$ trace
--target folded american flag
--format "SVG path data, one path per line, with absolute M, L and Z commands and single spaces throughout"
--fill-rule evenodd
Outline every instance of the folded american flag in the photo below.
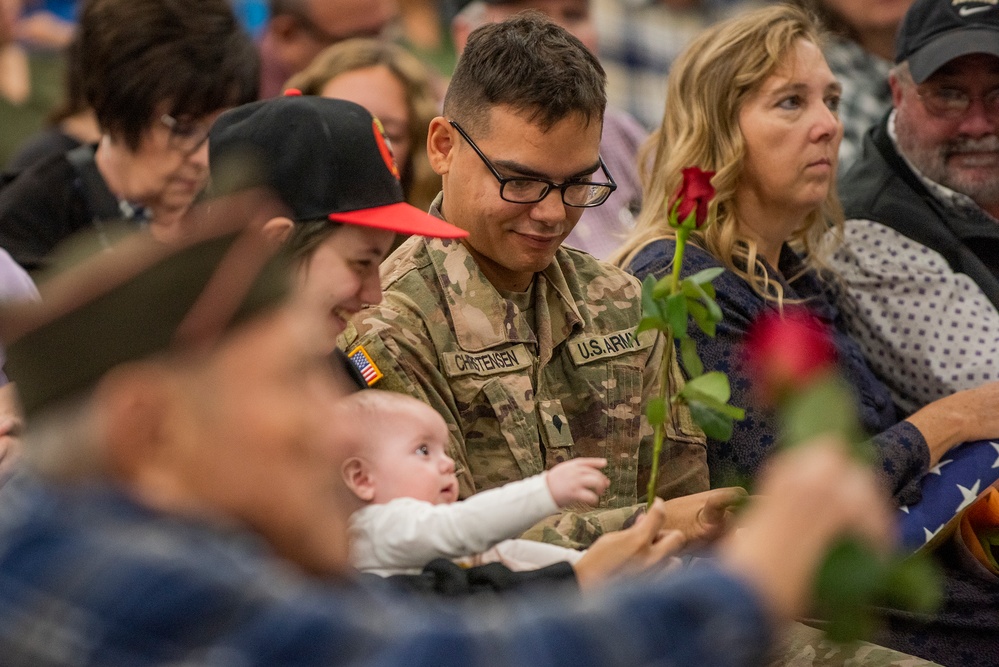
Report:
M 951 530 L 950 526 L 942 531 L 947 524 L 999 480 L 999 441 L 982 440 L 963 444 L 946 453 L 939 463 L 928 472 L 921 481 L 922 498 L 918 504 L 900 507 L 898 513 L 902 545 L 913 550 L 925 545 L 938 535 Z

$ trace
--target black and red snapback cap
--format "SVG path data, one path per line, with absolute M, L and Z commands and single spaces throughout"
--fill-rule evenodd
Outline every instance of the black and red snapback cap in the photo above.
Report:
M 301 222 L 328 219 L 333 222 L 366 226 L 400 233 L 446 238 L 467 237 L 466 232 L 406 203 L 391 149 L 379 121 L 360 105 L 343 100 L 297 94 L 290 90 L 285 96 L 246 104 L 223 113 L 214 123 L 209 136 L 209 152 L 213 186 L 216 192 L 227 192 L 239 187 L 265 184 L 273 188 L 293 212 L 294 221 Z

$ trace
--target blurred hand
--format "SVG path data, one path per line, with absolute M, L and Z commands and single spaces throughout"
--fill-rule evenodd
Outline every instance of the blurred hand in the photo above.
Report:
M 739 518 L 736 529 L 719 546 L 719 557 L 722 563 L 751 584 L 778 618 L 794 618 L 807 609 L 816 570 L 832 543 L 841 536 L 852 535 L 884 551 L 890 544 L 893 533 L 892 514 L 887 496 L 877 485 L 873 471 L 853 459 L 846 444 L 834 438 L 824 438 L 783 452 L 768 465 L 760 479 L 759 494 Z
M 4 474 L 13 467 L 20 455 L 21 446 L 20 435 L 23 425 L 19 418 L 13 417 L 0 418 L 0 475 Z
M 9 470 L 20 456 L 21 446 L 20 436 L 23 429 L 23 422 L 20 416 L 21 410 L 14 383 L 8 383 L 0 387 L 0 475 Z
M 18 39 L 33 45 L 55 50 L 66 48 L 72 40 L 75 30 L 74 24 L 66 21 L 47 11 L 38 11 L 18 20 L 16 27 L 16 35 Z
M 609 480 L 600 470 L 608 464 L 605 458 L 574 458 L 558 464 L 546 472 L 546 479 L 550 493 L 559 507 L 566 507 L 575 503 L 590 505 L 596 505 L 600 496 L 604 493 L 609 485 Z
M 596 540 L 574 566 L 580 588 L 587 589 L 618 575 L 665 567 L 673 560 L 669 557 L 678 552 L 685 544 L 683 534 L 678 531 L 665 529 L 666 517 L 665 502 L 658 498 L 650 510 L 638 518 L 634 525 L 626 529 L 604 534 Z
M 666 527 L 679 531 L 684 535 L 686 542 L 712 541 L 725 533 L 732 522 L 735 509 L 747 499 L 747 493 L 742 487 L 726 487 L 680 497 L 665 501 Z
M 16 30 L 19 16 L 22 10 L 23 0 L 0 0 L 0 44 L 6 44 L 13 41 L 16 37 Z

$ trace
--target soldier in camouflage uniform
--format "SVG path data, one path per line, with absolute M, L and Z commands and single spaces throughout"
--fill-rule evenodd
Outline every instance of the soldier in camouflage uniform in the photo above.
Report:
M 644 499 L 651 461 L 652 435 L 642 410 L 662 381 L 663 338 L 652 332 L 634 335 L 641 316 L 639 282 L 620 270 L 561 244 L 586 207 L 602 203 L 615 186 L 598 155 L 604 98 L 604 75 L 595 59 L 577 40 L 544 19 L 534 17 L 483 27 L 471 39 L 449 87 L 442 116 L 432 121 L 428 146 L 432 165 L 443 176 L 443 191 L 430 212 L 471 233 L 463 242 L 410 238 L 383 266 L 384 302 L 357 313 L 340 342 L 377 387 L 411 394 L 428 402 L 448 420 L 462 496 L 536 474 L 574 455 L 607 457 L 611 485 L 596 511 L 565 513 L 536 526 L 526 536 L 568 546 L 585 546 L 605 531 L 618 529 Z M 668 430 L 657 495 L 671 498 L 708 490 L 704 438 L 683 411 Z M 680 528 L 688 517 L 725 516 L 724 506 L 738 495 L 731 489 L 679 501 L 673 513 Z M 700 536 L 719 526 L 690 519 L 688 534 Z M 682 382 L 675 360 L 668 371 L 672 382 Z M 512 80 L 511 63 L 517 63 L 518 78 Z M 699 513 L 705 502 L 717 512 Z
M 567 546 L 586 545 L 604 531 L 618 528 L 643 499 L 651 457 L 651 432 L 641 415 L 645 400 L 659 389 L 663 341 L 652 333 L 633 335 L 640 316 L 638 282 L 613 267 L 560 244 L 579 218 L 582 203 L 598 202 L 611 178 L 597 157 L 604 101 L 602 70 L 580 44 L 558 29 L 525 16 L 507 23 L 487 26 L 473 34 L 451 81 L 442 116 L 432 122 L 428 145 L 432 165 L 443 178 L 443 192 L 430 212 L 471 233 L 464 241 L 411 238 L 383 265 L 384 302 L 358 313 L 340 341 L 371 385 L 415 395 L 435 407 L 447 420 L 463 496 L 534 474 L 570 456 L 606 456 L 611 486 L 597 511 L 561 514 L 537 526 L 526 535 Z M 917 667 L 933 664 L 870 644 L 832 645 L 811 629 L 797 623 L 782 635 L 773 664 L 812 667 L 839 665 Z M 702 491 L 708 487 L 703 437 L 684 413 L 668 431 L 663 479 L 656 493 L 668 497 Z M 704 518 L 703 507 L 721 510 L 731 497 L 698 494 L 669 501 L 687 535 L 708 529 L 688 517 Z M 682 381 L 674 361 L 668 377 Z

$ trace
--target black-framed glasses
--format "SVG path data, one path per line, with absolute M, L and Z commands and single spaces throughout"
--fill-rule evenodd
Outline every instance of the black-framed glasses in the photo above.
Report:
M 208 138 L 211 124 L 204 122 L 194 122 L 183 120 L 179 120 L 168 114 L 163 114 L 159 120 L 169 129 L 169 147 L 189 154 L 194 152 L 203 145 Z
M 986 114 L 992 117 L 999 118 L 999 87 L 986 92 L 982 97 L 972 96 L 966 91 L 960 89 L 943 86 L 932 86 L 925 84 L 916 85 L 917 95 L 931 114 L 945 118 L 956 119 L 964 115 L 969 108 L 973 99 L 981 99 Z
M 601 157 L 598 156 L 599 165 L 607 181 L 602 183 L 579 181 L 570 181 L 559 184 L 545 179 L 532 177 L 503 177 L 491 162 L 456 121 L 448 120 L 477 154 L 500 184 L 500 198 L 511 203 L 530 204 L 539 202 L 545 198 L 553 188 L 559 190 L 563 204 L 574 207 L 595 207 L 604 203 L 617 186 Z

